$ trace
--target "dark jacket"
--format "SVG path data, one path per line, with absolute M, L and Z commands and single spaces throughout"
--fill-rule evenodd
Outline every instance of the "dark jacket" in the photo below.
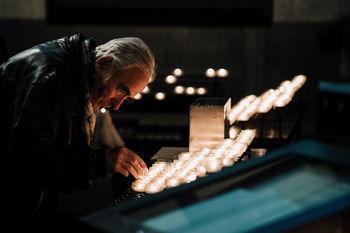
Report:
M 0 129 L 5 138 L 1 143 L 1 153 L 6 159 L 6 165 L 8 169 L 7 177 L 13 186 L 10 190 L 10 195 L 21 195 L 27 202 L 22 201 L 22 208 L 31 211 L 37 208 L 37 204 L 53 194 L 60 192 L 70 192 L 78 188 L 85 188 L 89 187 L 91 180 L 105 173 L 104 151 L 94 150 L 89 146 L 89 134 L 86 130 L 86 109 L 89 102 L 89 96 L 94 70 L 94 49 L 96 45 L 92 39 L 85 38 L 81 33 L 76 34 L 35 46 L 12 57 L 3 63 L 0 67 L 0 99 L 3 109 Z

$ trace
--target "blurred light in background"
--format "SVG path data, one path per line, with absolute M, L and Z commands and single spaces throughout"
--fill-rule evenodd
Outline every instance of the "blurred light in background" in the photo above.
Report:
M 177 78 L 176 77 L 172 75 L 168 75 L 165 80 L 166 83 L 170 84 L 174 84 L 177 80 Z
M 105 113 L 106 111 L 106 109 L 105 108 L 101 108 L 100 111 L 101 113 Z
M 147 85 L 142 91 L 142 93 L 146 94 L 150 92 L 150 89 Z
M 139 93 L 135 95 L 134 98 L 136 100 L 140 100 L 142 98 L 142 94 L 140 93 Z
M 202 87 L 201 87 L 197 89 L 197 94 L 200 95 L 205 95 L 207 92 L 206 88 Z
M 231 139 L 235 139 L 238 135 L 240 131 L 241 130 L 237 127 L 233 126 L 231 126 L 229 130 L 229 136 Z
M 173 75 L 178 76 L 182 76 L 183 75 L 183 71 L 179 68 L 177 68 L 173 70 Z
M 211 78 L 215 77 L 216 73 L 214 69 L 212 68 L 208 68 L 205 73 L 206 77 Z
M 153 78 L 152 76 L 149 80 L 149 83 L 152 83 L 155 79 L 154 75 Z
M 192 87 L 187 87 L 186 90 L 186 94 L 191 95 L 195 94 L 195 89 Z
M 157 92 L 155 95 L 155 98 L 158 100 L 164 100 L 166 96 L 165 97 L 165 93 L 161 92 Z
M 185 88 L 182 86 L 176 86 L 174 89 L 175 94 L 183 94 L 185 92 Z
M 220 68 L 216 73 L 217 76 L 221 78 L 224 78 L 228 76 L 228 71 L 226 69 L 222 68 Z

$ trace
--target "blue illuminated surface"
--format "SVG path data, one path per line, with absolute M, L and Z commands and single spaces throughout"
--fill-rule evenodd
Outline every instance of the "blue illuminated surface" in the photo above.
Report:
M 241 187 L 212 198 L 207 199 L 182 208 L 173 210 L 159 216 L 149 218 L 143 221 L 142 225 L 161 232 L 178 232 L 182 233 L 189 232 L 193 233 L 218 232 L 222 233 L 229 232 L 248 232 L 295 215 L 316 206 L 343 196 L 350 196 L 350 181 L 349 177 L 342 177 L 326 165 L 312 166 L 306 164 L 301 167 L 295 168 L 280 175 L 274 177 L 251 187 Z

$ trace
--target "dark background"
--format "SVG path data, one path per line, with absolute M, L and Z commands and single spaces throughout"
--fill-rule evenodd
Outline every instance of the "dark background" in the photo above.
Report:
M 232 97 L 232 105 L 245 96 L 251 94 L 259 95 L 268 88 L 275 88 L 284 80 L 293 78 L 294 75 L 303 74 L 308 78 L 306 85 L 302 88 L 302 100 L 308 107 L 301 126 L 303 137 L 311 137 L 318 135 L 320 112 L 320 95 L 318 87 L 320 81 L 328 81 L 336 83 L 348 83 L 350 78 L 349 63 L 349 23 L 350 3 L 345 0 L 312 0 L 304 1 L 298 0 L 204 1 L 115 1 L 110 0 L 90 1 L 38 0 L 22 1 L 2 0 L 0 4 L 0 15 L 1 59 L 3 60 L 33 45 L 77 32 L 80 32 L 89 37 L 93 37 L 98 44 L 104 43 L 113 38 L 128 36 L 136 36 L 142 38 L 151 48 L 155 54 L 157 66 L 157 78 L 150 86 L 151 92 L 132 105 L 124 104 L 118 112 L 112 112 L 113 118 L 129 147 L 142 153 L 153 153 L 163 146 L 188 146 L 189 105 L 199 96 L 173 95 L 174 85 L 205 87 L 209 90 L 206 96 L 217 96 Z M 210 67 L 215 69 L 224 68 L 230 72 L 226 79 L 219 78 L 209 79 L 204 77 L 204 71 Z M 180 68 L 185 72 L 175 85 L 165 84 L 164 79 L 175 68 Z M 167 95 L 164 101 L 156 101 L 153 96 L 156 91 L 164 91 Z
M 336 143 L 346 143 L 349 138 L 349 92 L 350 71 L 349 34 L 350 2 L 346 0 L 242 0 L 162 1 L 133 1 L 101 0 L 97 1 L 37 0 L 0 0 L 0 62 L 21 51 L 34 45 L 78 32 L 88 37 L 93 37 L 98 45 L 115 38 L 129 36 L 139 37 L 147 43 L 154 53 L 157 65 L 157 78 L 150 85 L 151 93 L 143 95 L 142 99 L 132 104 L 123 104 L 120 110 L 112 113 L 114 123 L 129 148 L 144 156 L 151 156 L 164 146 L 188 146 L 189 124 L 189 106 L 199 95 L 173 95 L 173 86 L 180 85 L 207 88 L 209 97 L 231 97 L 232 105 L 249 94 L 259 95 L 267 89 L 275 88 L 284 80 L 289 80 L 301 73 L 307 76 L 307 81 L 298 94 L 295 104 L 302 104 L 306 110 L 298 127 L 298 138 L 317 138 Z M 106 205 L 110 199 L 107 181 L 96 184 L 96 188 L 82 199 L 79 192 L 75 201 L 70 203 L 71 197 L 66 200 L 73 213 L 80 213 L 82 205 L 91 211 Z M 215 69 L 224 68 L 229 71 L 229 77 L 208 79 L 204 75 L 204 71 L 210 67 Z M 163 79 L 176 68 L 180 68 L 185 72 L 174 85 L 166 84 Z M 319 90 L 320 81 L 326 81 L 345 87 L 345 92 Z M 166 98 L 162 101 L 155 100 L 154 95 L 158 91 L 166 92 Z M 299 114 L 292 109 L 288 115 Z M 105 195 L 105 198 L 95 199 L 99 195 Z

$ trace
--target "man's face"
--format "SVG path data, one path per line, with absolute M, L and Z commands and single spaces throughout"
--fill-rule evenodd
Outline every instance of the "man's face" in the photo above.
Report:
M 94 109 L 105 108 L 111 108 L 115 110 L 119 109 L 124 100 L 129 98 L 132 99 L 135 95 L 139 93 L 145 88 L 149 81 L 150 74 L 144 70 L 138 67 L 132 67 L 125 70 L 117 72 L 107 76 L 104 82 L 102 80 L 102 72 L 98 72 L 95 76 L 95 80 L 94 85 L 92 92 L 92 104 Z

